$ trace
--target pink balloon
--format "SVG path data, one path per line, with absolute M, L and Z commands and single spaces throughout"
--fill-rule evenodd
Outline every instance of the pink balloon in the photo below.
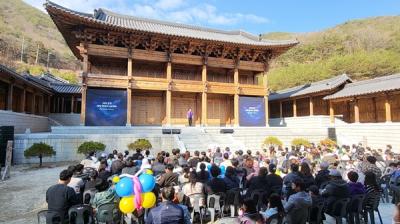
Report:
M 133 179 L 133 189 L 135 196 L 134 198 L 135 202 L 135 208 L 137 209 L 141 209 L 142 207 L 142 196 L 141 198 L 142 188 L 139 179 L 137 176 L 135 176 L 131 179 Z

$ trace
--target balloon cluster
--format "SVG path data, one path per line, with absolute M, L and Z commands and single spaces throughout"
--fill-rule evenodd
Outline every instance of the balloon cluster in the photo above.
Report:
M 121 199 L 119 203 L 119 207 L 122 213 L 126 214 L 131 213 L 136 209 L 139 210 L 143 208 L 151 208 L 155 205 L 156 201 L 156 196 L 152 191 L 155 186 L 155 179 L 150 169 L 138 176 L 129 176 L 114 177 L 112 182 L 116 183 L 115 189 L 117 194 Z

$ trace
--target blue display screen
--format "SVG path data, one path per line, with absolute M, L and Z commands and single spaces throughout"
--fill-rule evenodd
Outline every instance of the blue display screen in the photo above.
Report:
M 264 126 L 266 125 L 265 114 L 265 102 L 264 97 L 250 97 L 240 96 L 239 99 L 239 125 L 242 126 Z
M 86 115 L 85 126 L 125 126 L 127 117 L 127 91 L 118 89 L 87 89 L 86 108 Z

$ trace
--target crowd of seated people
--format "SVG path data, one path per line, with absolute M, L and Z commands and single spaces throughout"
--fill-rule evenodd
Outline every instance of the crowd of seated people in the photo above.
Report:
M 59 183 L 49 188 L 46 195 L 49 210 L 58 212 L 63 219 L 68 220 L 68 211 L 71 207 L 82 204 L 91 205 L 94 216 L 100 206 L 107 203 L 118 203 L 119 199 L 115 192 L 111 177 L 123 174 L 135 175 L 139 170 L 151 170 L 158 181 L 154 190 L 158 198 L 157 206 L 145 212 L 135 211 L 129 219 L 147 223 L 188 223 L 199 222 L 203 219 L 209 219 L 208 207 L 213 206 L 207 202 L 208 196 L 217 195 L 219 199 L 218 218 L 234 216 L 231 223 L 268 223 L 273 219 L 281 223 L 305 223 L 319 218 L 326 219 L 327 215 L 335 217 L 340 216 L 334 205 L 340 199 L 350 199 L 356 195 L 364 195 L 366 199 L 373 195 L 380 195 L 383 191 L 381 180 L 383 176 L 400 177 L 400 163 L 390 149 L 380 152 L 357 145 L 332 148 L 313 145 L 309 147 L 295 147 L 291 149 L 272 146 L 268 149 L 257 151 L 246 151 L 215 148 L 206 152 L 182 152 L 175 148 L 171 153 L 162 151 L 153 156 L 149 150 L 144 151 L 138 150 L 131 156 L 128 151 L 121 153 L 115 150 L 109 155 L 103 153 L 97 157 L 92 153 L 79 164 L 69 167 L 60 173 Z M 193 207 L 200 207 L 202 215 L 196 213 Z M 364 207 L 373 206 L 364 203 Z M 313 212 L 312 208 L 322 213 Z M 316 208 L 322 204 L 322 208 Z

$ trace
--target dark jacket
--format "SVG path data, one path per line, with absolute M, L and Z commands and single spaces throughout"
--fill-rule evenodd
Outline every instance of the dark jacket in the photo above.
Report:
M 329 170 L 320 170 L 316 175 L 315 179 L 316 185 L 320 188 L 322 188 L 324 184 L 328 181 L 329 181 Z
M 365 189 L 364 185 L 358 182 L 356 183 L 352 182 L 348 182 L 349 192 L 350 190 L 350 195 L 365 194 Z
M 267 175 L 266 178 L 268 182 L 270 188 L 275 187 L 273 186 L 278 186 L 282 187 L 283 183 L 283 179 L 278 175 L 274 173 L 271 173 Z
M 61 216 L 62 215 L 67 216 L 68 210 L 71 206 L 75 205 L 80 203 L 79 199 L 74 189 L 66 185 L 62 184 L 57 184 L 52 186 L 47 190 L 46 195 L 46 201 L 48 204 L 48 210 L 55 211 L 59 212 Z
M 174 223 L 180 224 L 184 224 L 184 212 L 182 208 L 180 206 L 173 203 L 169 201 L 162 203 L 158 206 L 150 210 L 150 211 L 146 220 L 146 224 L 176 224 Z
M 256 190 L 261 190 L 267 193 L 267 194 L 269 193 L 269 189 L 268 187 L 269 185 L 267 180 L 265 176 L 264 177 L 258 176 L 254 176 L 247 182 L 247 186 L 248 188 L 246 194 L 249 198 L 250 197 L 252 192 Z
M 158 183 L 161 188 L 170 186 L 174 186 L 178 184 L 178 174 L 170 172 L 171 173 L 167 173 L 163 174 L 158 182 Z
M 154 174 L 154 176 L 157 176 L 163 174 L 165 171 L 165 166 L 164 164 L 157 161 L 152 165 L 152 170 Z
M 226 193 L 227 189 L 227 188 L 226 184 L 222 178 L 220 178 L 216 177 L 218 178 L 213 178 L 207 183 L 207 187 L 208 193 Z
M 302 180 L 303 179 L 306 189 L 312 185 L 315 185 L 315 181 L 313 176 L 311 175 L 307 176 L 303 175 L 301 175 Z
M 325 199 L 325 206 L 327 209 L 327 214 L 332 213 L 332 206 L 333 204 L 337 199 L 348 198 L 350 197 L 350 192 L 349 188 L 347 184 L 344 180 L 332 180 L 327 183 L 326 187 L 322 190 L 321 194 Z
M 117 159 L 118 160 L 114 160 L 112 163 L 111 167 L 111 171 L 112 175 L 118 174 L 119 176 L 121 173 L 121 172 L 125 165 L 124 164 L 121 160 Z
M 239 188 L 239 184 L 240 180 L 236 177 L 238 176 L 230 176 L 232 177 L 225 176 L 224 179 L 223 179 L 226 185 L 228 191 L 229 190 L 235 188 Z

